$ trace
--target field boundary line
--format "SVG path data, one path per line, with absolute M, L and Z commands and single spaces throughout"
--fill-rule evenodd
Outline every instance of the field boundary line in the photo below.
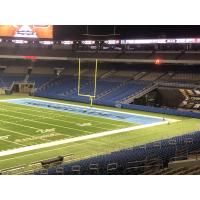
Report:
M 74 116 L 68 116 L 63 114 L 59 114 L 57 113 L 53 115 L 63 117 L 69 118 L 80 119 L 86 121 L 93 122 L 101 124 L 105 124 L 115 126 L 123 127 L 123 125 L 120 125 L 107 122 L 103 122 L 97 121 L 93 119 L 92 120 L 90 119 L 86 119 L 78 117 L 73 117 L 75 116 L 79 116 L 82 114 L 79 114 L 71 112 L 67 112 L 56 110 L 46 108 L 42 108 L 37 106 L 32 106 L 28 105 L 18 104 L 7 102 L 5 103 L 9 103 L 13 106 L 7 105 L 5 106 L 11 107 L 20 108 L 13 105 L 23 106 L 26 107 L 26 108 L 23 108 L 19 107 L 22 109 L 36 112 L 41 113 L 45 113 L 45 112 L 37 110 L 32 109 L 28 109 L 27 107 L 33 108 L 37 108 L 37 109 L 41 108 L 41 109 L 49 111 L 47 112 L 49 113 L 53 113 L 55 111 L 60 113 L 64 113 L 69 114 Z M 99 117 L 93 116 L 88 115 L 88 117 L 94 117 L 98 118 Z M 131 124 L 133 122 L 124 122 L 127 123 Z M 113 119 L 109 119 L 107 120 L 111 120 Z M 123 122 L 122 120 L 121 122 Z
M 118 113 L 125 114 L 129 114 L 135 116 L 133 115 L 140 116 L 141 116 L 149 118 L 153 118 L 162 119 L 162 117 L 148 115 L 140 114 L 133 113 L 122 111 L 111 110 L 103 108 L 100 108 L 92 107 L 92 109 L 97 110 L 108 111 Z M 27 99 L 41 101 L 50 103 L 48 102 L 50 102 L 58 104 L 71 106 L 74 107 L 87 108 L 91 109 L 91 107 L 89 106 L 73 105 L 74 104 L 63 103 L 54 101 L 50 101 L 38 99 L 30 98 L 21 98 L 23 99 Z M 171 119 L 169 118 L 164 118 L 167 119 Z
M 124 128 L 116 130 L 102 132 L 93 134 L 80 136 L 72 138 L 60 140 L 55 141 L 41 144 L 29 146 L 19 148 L 11 150 L 3 151 L 0 152 L 0 157 L 24 152 L 28 151 L 35 150 L 43 148 L 55 146 L 63 144 L 67 144 L 69 143 L 81 141 L 91 139 L 105 136 L 110 135 L 116 134 L 124 132 L 131 131 L 143 128 L 151 127 L 159 125 L 167 124 L 169 122 L 165 121 L 162 121 L 164 122 L 159 122 L 151 124 L 135 126 L 133 127 Z
M 78 105 L 77 105 L 66 103 L 59 102 L 53 101 L 51 101 L 33 98 L 16 98 L 12 99 L 0 100 L 0 102 L 5 102 L 10 103 L 9 100 L 24 100 L 28 99 L 31 100 L 35 101 L 34 100 L 42 102 L 55 103 L 55 104 L 66 105 L 74 107 L 84 108 L 88 108 L 90 109 L 92 108 L 88 106 Z M 112 110 L 107 109 L 103 108 L 98 108 L 94 107 L 91 109 L 97 110 L 107 111 L 112 112 L 125 114 L 129 114 L 135 116 L 133 115 L 146 117 L 148 118 L 152 118 L 163 119 L 162 117 L 147 115 L 134 113 L 122 111 Z M 164 118 L 169 121 L 170 120 L 175 120 L 171 118 Z M 19 103 L 18 105 L 20 105 Z
M 75 142 L 74 144 L 67 146 L 58 147 L 54 149 L 51 149 L 47 150 L 40 152 L 42 151 L 32 153 L 30 154 L 21 155 L 16 157 L 7 158 L 2 160 L 0 160 L 0 162 L 4 162 L 10 160 L 12 160 L 18 158 L 23 158 L 31 155 L 35 155 L 39 154 L 53 151 L 67 148 L 75 146 L 79 146 L 83 144 L 81 142 L 80 144 L 78 143 L 76 144 Z M 89 143 L 92 141 L 88 140 L 89 141 L 84 143 Z

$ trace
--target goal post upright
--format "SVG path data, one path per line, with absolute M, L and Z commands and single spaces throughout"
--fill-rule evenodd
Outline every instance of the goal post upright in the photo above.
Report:
M 81 71 L 80 64 L 80 59 L 79 57 L 78 64 L 78 96 L 80 96 L 80 75 Z
M 96 92 L 97 78 L 97 74 L 98 62 L 96 58 L 95 68 L 95 72 L 94 81 L 94 99 L 96 96 Z
M 94 86 L 93 95 L 87 94 L 83 94 L 80 92 L 81 82 L 81 60 L 79 57 L 78 64 L 78 96 L 84 96 L 89 98 L 90 102 L 90 105 L 92 108 L 93 104 L 93 100 L 95 99 L 96 95 L 97 78 L 98 62 L 97 58 L 95 61 L 95 66 L 94 81 Z

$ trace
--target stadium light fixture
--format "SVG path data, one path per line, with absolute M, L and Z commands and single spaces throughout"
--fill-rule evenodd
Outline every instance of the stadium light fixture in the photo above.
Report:
M 53 41 L 39 41 L 40 44 L 49 45 L 53 44 Z
M 161 60 L 160 59 L 156 59 L 155 62 L 156 65 L 160 65 L 161 64 Z
M 118 40 L 107 40 L 103 42 L 106 44 L 113 45 L 118 44 L 121 42 Z
M 35 61 L 37 58 L 37 56 L 23 56 L 24 59 Z
M 73 41 L 61 41 L 61 44 L 66 45 L 72 45 L 73 43 Z
M 86 41 L 82 41 L 82 44 L 88 45 L 92 45 L 95 44 L 95 41 L 89 40 L 84 40 Z
M 26 40 L 12 40 L 13 43 L 22 44 L 27 44 L 29 42 Z
M 166 39 L 139 39 L 133 40 L 135 39 L 127 40 L 121 40 L 121 44 L 181 44 L 196 43 L 200 43 L 200 38 L 176 38 L 168 39 L 164 38 Z

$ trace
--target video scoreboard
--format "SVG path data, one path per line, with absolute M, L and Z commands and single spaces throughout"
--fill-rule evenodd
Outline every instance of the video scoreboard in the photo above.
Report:
M 53 37 L 53 26 L 51 25 L 0 25 L 0 37 L 6 37 L 23 38 L 37 38 L 52 39 Z

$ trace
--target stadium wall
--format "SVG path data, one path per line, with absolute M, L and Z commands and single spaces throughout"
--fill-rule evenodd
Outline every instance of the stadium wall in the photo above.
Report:
M 161 113 L 163 114 L 174 115 L 183 116 L 187 117 L 200 118 L 200 113 L 198 113 L 190 111 L 183 111 L 170 108 L 160 108 L 148 106 L 137 105 L 131 104 L 121 104 L 121 108 L 137 110 L 149 112 Z
M 138 110 L 142 111 L 159 113 L 164 114 L 182 116 L 187 117 L 200 118 L 200 113 L 190 111 L 186 111 L 178 110 L 171 108 L 162 108 L 147 106 L 131 104 L 117 104 L 114 102 L 107 101 L 99 102 L 93 102 L 97 105 L 101 105 L 115 107 L 123 108 L 127 109 Z M 53 95 L 45 95 L 45 99 L 46 98 L 61 100 L 75 101 L 78 102 L 89 103 L 89 101 L 88 99 L 76 100 L 72 100 L 68 98 L 61 97 Z M 44 97 L 42 94 L 37 94 L 38 97 Z

